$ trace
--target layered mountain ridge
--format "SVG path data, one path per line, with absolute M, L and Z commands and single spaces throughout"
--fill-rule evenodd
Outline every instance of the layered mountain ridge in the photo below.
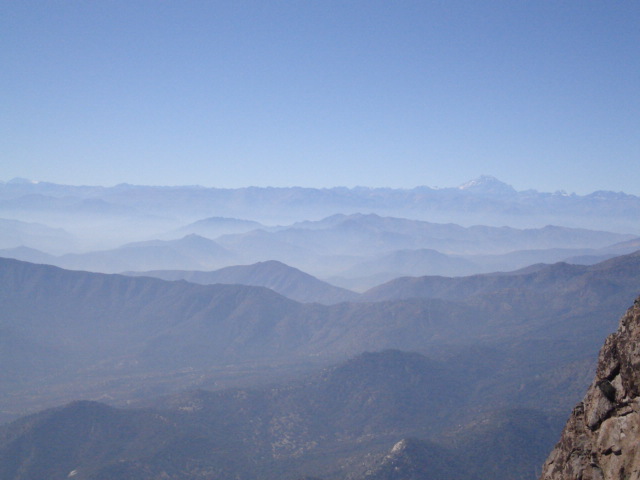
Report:
M 104 246 L 109 237 L 120 238 L 119 244 L 150 238 L 147 234 L 179 230 L 189 223 L 209 218 L 219 219 L 194 226 L 197 232 L 218 231 L 225 218 L 246 219 L 251 222 L 273 225 L 326 217 L 335 213 L 352 214 L 360 212 L 440 222 L 453 222 L 463 225 L 474 225 L 480 217 L 487 225 L 529 228 L 552 224 L 640 234 L 636 221 L 640 205 L 640 197 L 617 192 L 597 192 L 587 195 L 538 192 L 534 190 L 518 191 L 492 177 L 483 177 L 456 188 L 432 188 L 423 186 L 410 189 L 372 188 L 363 187 L 349 188 L 340 187 L 319 189 L 295 187 L 283 188 L 262 188 L 252 187 L 233 189 L 209 188 L 194 186 L 158 187 L 151 186 L 119 185 L 112 187 L 60 185 L 46 182 L 0 182 L 0 217 L 17 219 L 65 228 L 96 245 Z M 102 238 L 91 238 L 90 229 L 103 230 Z M 250 224 L 236 222 L 235 228 L 250 228 Z
M 640 287 L 639 197 L 609 191 L 583 195 L 519 191 L 495 178 L 484 176 L 453 188 L 258 188 L 222 189 L 198 187 L 78 187 L 18 180 L 0 184 L 0 255 L 35 263 L 0 258 L 0 479 L 70 478 L 74 480 L 471 480 L 533 480 L 558 437 L 567 413 L 589 387 L 598 349 Z M 603 348 L 597 375 L 545 467 L 545 480 L 636 478 L 640 409 L 637 405 L 635 338 L 638 302 Z
M 315 302 L 325 304 L 332 304 L 357 300 L 360 295 L 349 290 L 333 286 L 295 268 L 286 265 L 278 261 L 272 260 L 249 265 L 242 265 L 226 267 L 215 271 L 189 271 L 173 270 L 141 272 L 127 272 L 128 275 L 147 276 L 168 280 L 184 280 L 194 283 L 209 285 L 218 283 L 227 284 L 236 284 L 267 287 L 288 298 L 305 303 Z
M 33 248 L 42 241 L 41 237 L 28 237 L 12 248 L 0 249 L 0 256 L 51 264 L 65 268 L 107 273 L 118 273 L 126 271 L 173 270 L 209 270 L 276 260 L 322 278 L 330 278 L 340 286 L 350 287 L 349 282 L 356 282 L 361 290 L 404 275 L 440 275 L 453 276 L 513 270 L 536 263 L 552 263 L 572 257 L 585 258 L 585 263 L 594 263 L 600 259 L 631 252 L 639 248 L 637 236 L 593 230 L 552 226 L 524 229 L 483 226 L 464 227 L 454 224 L 443 224 L 369 214 L 339 214 L 317 221 L 305 221 L 286 226 L 251 229 L 242 233 L 234 233 L 235 223 L 213 221 L 217 226 L 226 225 L 231 230 L 213 239 L 192 232 L 177 239 L 167 233 L 159 234 L 151 240 L 131 242 L 106 250 L 76 252 L 59 255 L 51 255 Z M 21 222 L 12 235 L 17 239 L 28 224 Z M 113 231 L 103 226 L 96 229 L 108 235 Z M 169 239 L 157 240 L 168 235 Z
M 267 377 L 295 365 L 304 370 L 362 352 L 392 348 L 437 355 L 494 373 L 482 378 L 472 397 L 504 406 L 519 402 L 524 407 L 532 407 L 544 399 L 549 409 L 569 408 L 587 382 L 581 380 L 593 354 L 613 326 L 622 306 L 640 289 L 639 255 L 629 255 L 587 268 L 558 264 L 519 274 L 478 276 L 461 279 L 431 278 L 409 298 L 348 302 L 335 305 L 303 304 L 286 298 L 266 288 L 237 285 L 198 285 L 184 281 L 170 282 L 152 278 L 78 272 L 0 258 L 0 327 L 2 331 L 0 409 L 6 416 L 78 398 L 101 398 L 102 394 L 117 401 L 147 395 L 147 391 L 166 393 L 189 387 L 229 386 L 228 378 Z M 15 391 L 21 391 L 23 401 L 16 403 Z M 559 368 L 566 370 L 561 376 L 552 372 Z M 459 298 L 451 293 L 459 289 Z

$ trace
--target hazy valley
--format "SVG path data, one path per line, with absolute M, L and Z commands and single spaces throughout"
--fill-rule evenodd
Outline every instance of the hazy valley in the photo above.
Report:
M 25 480 L 47 478 L 110 479 L 322 479 L 365 480 L 537 478 L 574 404 L 581 399 L 593 377 L 598 349 L 640 291 L 639 198 L 605 191 L 585 196 L 520 192 L 488 176 L 455 189 L 206 189 L 198 187 L 78 187 L 26 182 L 0 183 L 0 364 L 0 479 Z

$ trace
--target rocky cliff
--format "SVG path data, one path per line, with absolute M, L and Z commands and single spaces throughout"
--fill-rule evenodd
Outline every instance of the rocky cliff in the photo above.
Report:
M 618 330 L 608 337 L 600 352 L 596 376 L 585 397 L 574 409 L 558 443 L 544 465 L 540 480 L 587 480 L 640 479 L 640 297 L 622 318 Z

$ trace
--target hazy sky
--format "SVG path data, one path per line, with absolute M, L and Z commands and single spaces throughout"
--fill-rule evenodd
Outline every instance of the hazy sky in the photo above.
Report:
M 0 181 L 19 177 L 73 184 L 196 184 L 221 187 L 258 186 L 455 186 L 481 174 L 494 175 L 517 188 L 586 193 L 601 189 L 640 194 L 640 6 L 638 0 L 378 1 L 373 0 L 219 1 L 101 1 L 0 0 Z

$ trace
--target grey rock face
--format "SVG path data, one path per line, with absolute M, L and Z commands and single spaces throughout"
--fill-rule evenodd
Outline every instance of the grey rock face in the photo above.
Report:
M 609 336 L 600 352 L 596 376 L 584 399 L 575 407 L 558 443 L 544 464 L 541 480 L 635 480 L 640 479 L 640 297 L 621 319 L 618 331 Z

